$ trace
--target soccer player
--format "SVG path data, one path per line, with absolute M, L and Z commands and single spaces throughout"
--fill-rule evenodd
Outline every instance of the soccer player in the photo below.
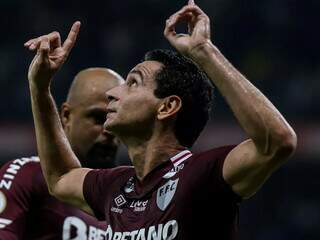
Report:
M 60 68 L 73 47 L 80 28 L 80 22 L 75 22 L 66 40 L 62 45 L 47 35 L 26 42 L 28 46 L 38 50 L 29 70 L 28 77 L 30 85 L 33 113 L 41 164 L 51 193 L 61 199 L 92 213 L 99 219 L 107 219 L 108 225 L 105 239 L 120 240 L 182 239 L 180 240 L 211 239 L 228 240 L 236 238 L 238 203 L 254 194 L 278 167 L 283 164 L 294 152 L 296 145 L 296 134 L 279 112 L 266 97 L 232 66 L 213 44 L 210 38 L 210 30 L 209 17 L 190 0 L 189 4 L 173 15 L 167 20 L 164 35 L 181 54 L 165 50 L 157 50 L 147 53 L 144 61 L 133 68 L 128 75 L 125 84 L 116 87 L 107 92 L 109 102 L 105 129 L 113 133 L 127 146 L 129 155 L 134 167 L 123 167 L 101 170 L 82 168 L 68 143 L 60 125 L 58 115 L 49 88 L 50 83 L 56 71 Z M 189 150 L 207 122 L 212 98 L 212 82 L 217 87 L 228 103 L 239 123 L 247 134 L 249 139 L 236 146 L 226 146 L 195 154 Z M 174 27 L 181 21 L 187 22 L 190 34 L 177 34 Z
M 16 159 L 5 164 L 0 170 L 0 240 L 33 239 L 71 239 L 86 240 L 103 239 L 106 223 L 97 221 L 95 218 L 72 206 L 56 199 L 49 194 L 41 169 L 38 157 L 30 157 Z M 73 150 L 83 166 L 94 168 L 107 168 L 115 166 L 115 158 L 119 141 L 102 129 L 106 114 L 105 92 L 123 82 L 122 78 L 114 72 L 105 68 L 90 68 L 82 71 L 76 76 L 72 84 L 66 101 L 61 107 L 61 122 Z

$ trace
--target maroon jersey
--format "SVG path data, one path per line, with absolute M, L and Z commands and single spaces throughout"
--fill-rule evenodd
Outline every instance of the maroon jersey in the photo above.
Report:
M 17 159 L 9 162 L 0 169 L 0 240 L 18 240 L 56 239 L 99 240 L 104 239 L 104 234 L 106 227 L 105 222 L 99 222 L 94 218 L 79 210 L 71 206 L 61 202 L 49 195 L 47 188 L 40 166 L 38 157 Z
M 215 149 L 196 155 L 187 150 L 181 152 L 149 173 L 142 182 L 138 181 L 133 167 L 119 167 L 114 169 L 98 170 L 93 170 L 88 173 L 84 182 L 84 197 L 98 219 L 105 219 L 109 224 L 106 231 L 106 240 L 170 240 L 174 239 L 187 240 L 230 240 L 235 238 L 238 221 L 238 205 L 241 199 L 231 189 L 224 180 L 222 174 L 222 169 L 225 158 L 232 148 L 228 146 Z

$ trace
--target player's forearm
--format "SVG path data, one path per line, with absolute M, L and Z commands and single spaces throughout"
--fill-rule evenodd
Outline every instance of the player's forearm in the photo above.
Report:
M 253 140 L 259 152 L 265 154 L 271 154 L 279 148 L 286 149 L 292 152 L 296 144 L 296 134 L 280 113 L 266 97 L 238 71 L 234 68 L 212 43 L 206 43 L 193 51 L 192 57 L 207 74 L 226 100 L 240 124 L 249 137 Z
M 45 91 L 41 90 L 40 92 L 31 82 L 30 86 L 32 109 L 34 120 L 38 151 L 43 172 L 50 190 L 54 189 L 55 185 L 61 176 L 73 169 L 81 167 L 79 162 L 73 152 L 63 130 L 55 104 L 50 92 L 49 89 Z

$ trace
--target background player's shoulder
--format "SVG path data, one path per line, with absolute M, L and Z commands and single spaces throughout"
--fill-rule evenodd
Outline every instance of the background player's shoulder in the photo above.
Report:
M 17 174 L 22 171 L 37 171 L 40 169 L 41 169 L 39 157 L 35 156 L 31 156 L 33 157 L 27 157 L 17 158 L 13 160 L 9 161 L 1 167 L 1 173 L 6 172 L 14 174 Z
M 28 157 L 18 158 L 10 161 L 5 164 L 0 170 L 0 189 L 9 190 L 16 185 L 21 185 L 25 186 L 29 183 L 31 184 L 33 179 L 38 176 L 41 177 L 42 175 L 40 163 L 39 158 L 35 156 L 36 157 Z

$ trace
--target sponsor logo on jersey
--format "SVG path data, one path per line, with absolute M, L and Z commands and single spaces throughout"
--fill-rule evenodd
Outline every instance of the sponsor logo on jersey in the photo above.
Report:
M 7 202 L 6 197 L 2 191 L 0 191 L 0 213 L 2 213 L 5 209 L 7 205 Z
M 118 195 L 114 200 L 114 201 L 117 207 L 111 207 L 111 211 L 116 213 L 120 213 L 120 214 L 124 211 L 120 208 L 118 207 L 120 207 L 127 203 L 127 202 L 122 194 Z
M 63 226 L 63 230 L 62 237 L 63 240 L 72 240 L 70 239 L 77 240 L 104 240 L 105 238 L 105 231 L 96 227 L 87 225 L 83 220 L 77 217 L 73 216 L 70 216 L 65 219 Z M 75 232 L 77 236 L 74 236 L 73 232 Z
M 8 225 L 12 223 L 12 220 L 6 219 L 4 218 L 0 218 L 0 229 L 2 229 L 6 227 Z
M 184 162 L 193 155 L 192 154 L 189 150 L 185 150 L 181 152 L 170 158 L 171 161 L 173 165 L 173 168 L 163 176 L 164 179 L 168 179 L 174 176 L 181 170 L 184 168 Z
M 113 207 L 111 207 L 111 210 L 112 212 L 122 214 L 123 210 L 119 208 Z
M 162 186 L 157 190 L 157 197 L 156 202 L 158 207 L 163 211 L 165 210 L 171 201 L 172 200 L 177 188 L 179 178 L 175 180 L 170 180 Z
M 37 157 L 32 157 L 30 158 L 23 158 L 14 160 L 8 167 L 5 172 L 0 181 L 0 190 L 1 188 L 3 189 L 10 190 L 12 183 L 19 171 L 24 165 L 30 162 L 39 162 L 39 158 Z
M 138 212 L 145 211 L 147 205 L 149 200 L 142 201 L 138 200 L 133 200 L 130 205 L 130 208 L 133 208 L 135 212 Z
M 117 207 L 119 207 L 125 204 L 126 202 L 126 201 L 122 194 L 121 194 L 115 198 L 114 201 L 116 203 Z
M 154 225 L 147 228 L 143 228 L 132 231 L 117 232 L 113 232 L 113 231 L 110 225 L 108 225 L 108 227 L 106 231 L 106 240 L 171 240 L 175 239 L 178 233 L 178 222 L 175 220 L 171 220 L 163 224 Z

